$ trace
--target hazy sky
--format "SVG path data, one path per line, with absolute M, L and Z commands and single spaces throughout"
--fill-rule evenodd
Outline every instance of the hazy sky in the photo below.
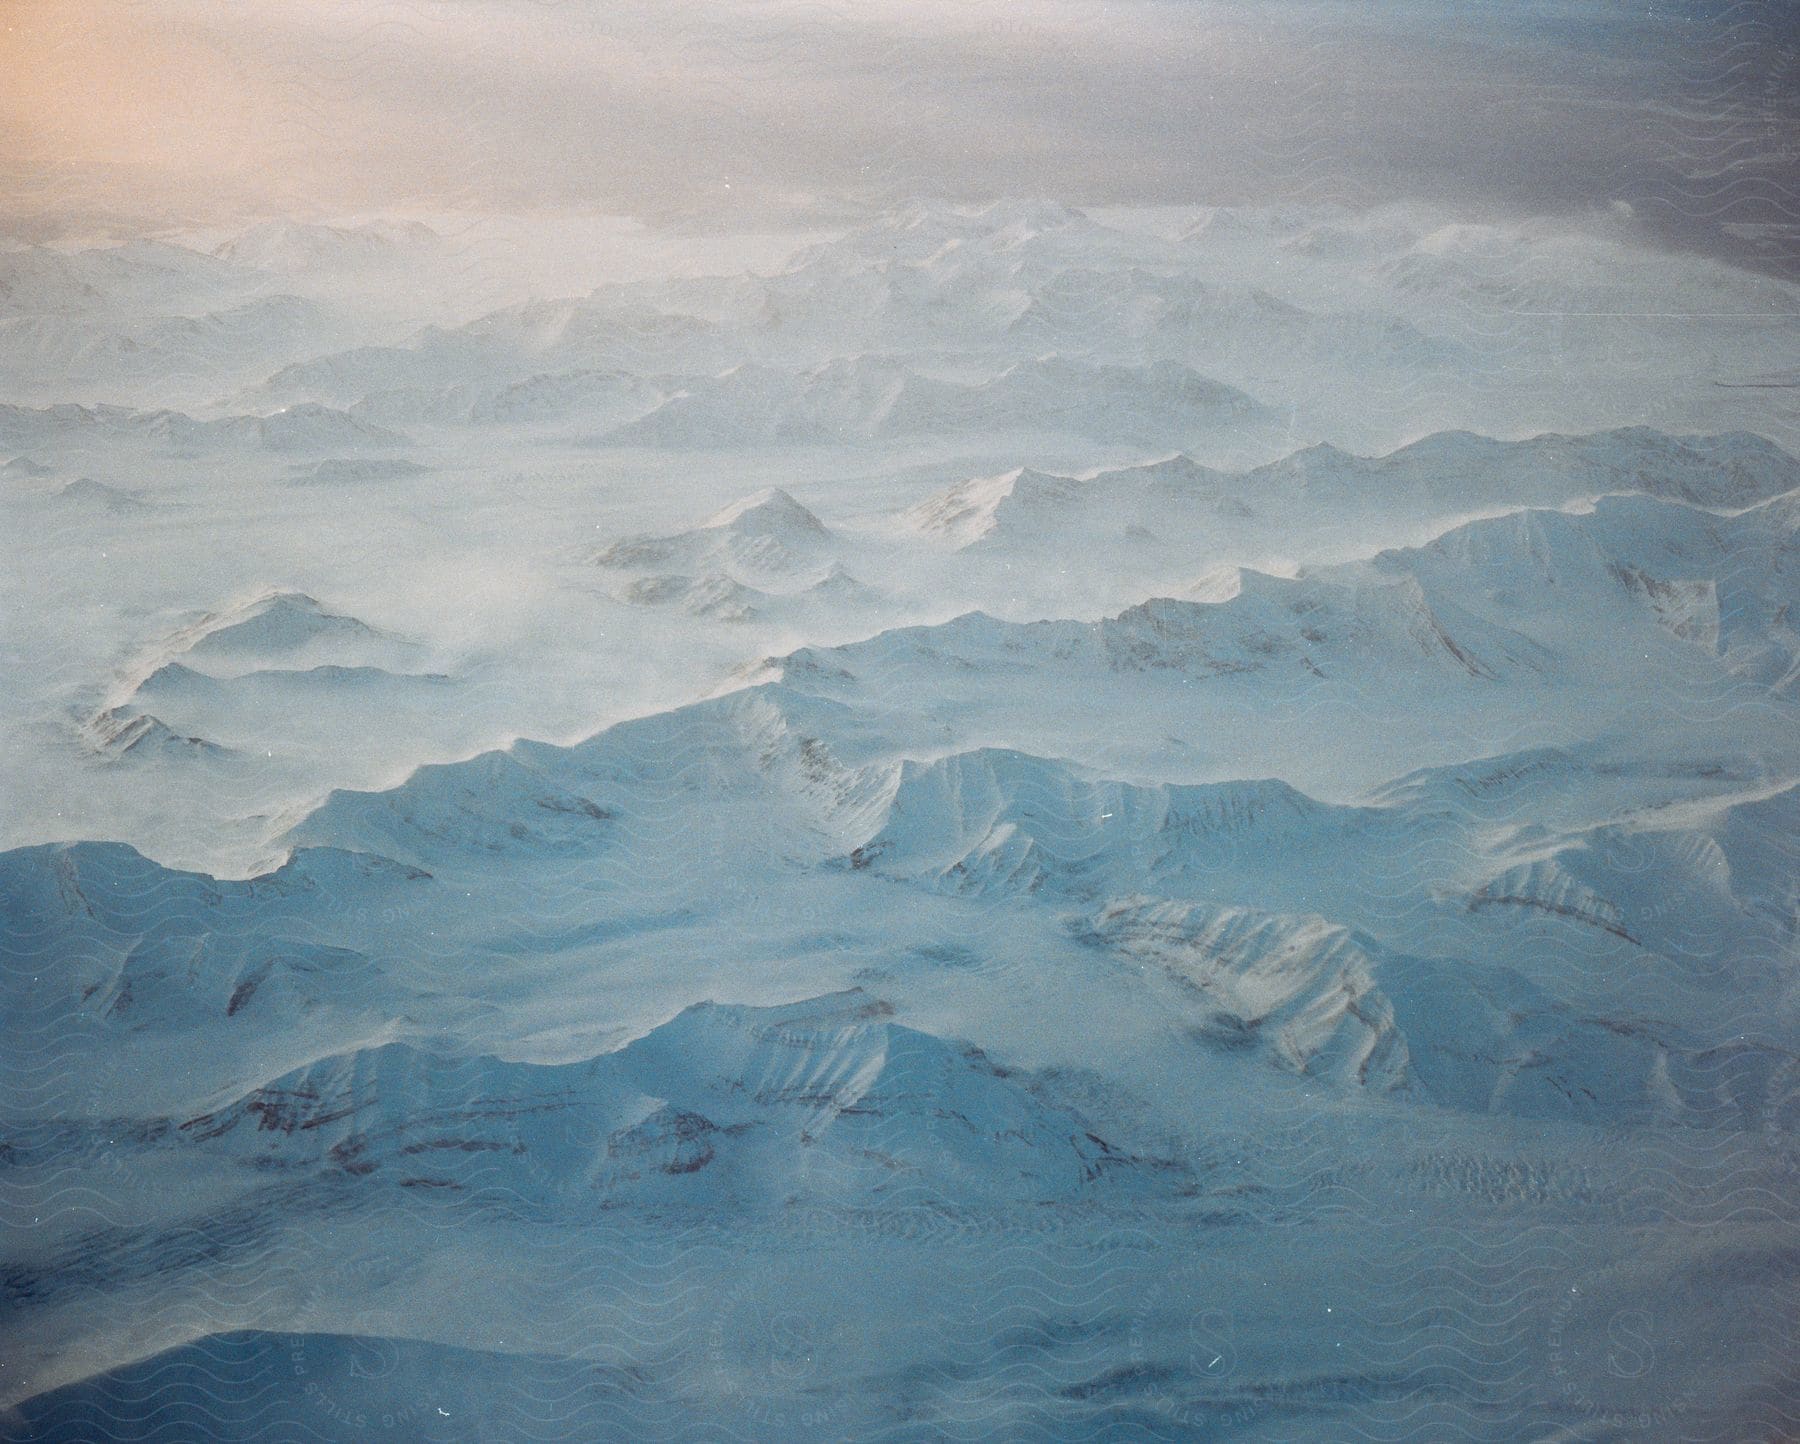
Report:
M 1767 229 L 1798 221 L 1794 116 L 1800 76 L 1795 6 L 1296 0 L 1257 4 L 1156 0 L 403 0 L 5 0 L 0 179 L 15 230 L 34 216 L 113 215 L 203 221 L 260 213 L 328 214 L 405 207 L 595 208 L 649 215 L 798 207 L 829 197 L 1048 195 L 1078 203 L 1452 199 L 1486 212 L 1563 213 L 1628 201 L 1643 224 L 1682 243 L 1781 265 L 1795 254 L 1795 235 Z

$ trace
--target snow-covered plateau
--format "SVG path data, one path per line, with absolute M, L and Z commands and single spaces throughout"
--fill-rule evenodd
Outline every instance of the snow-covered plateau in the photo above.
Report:
M 321 1441 L 761 1440 L 1773 1441 L 1800 1437 L 1800 419 L 1791 382 L 1800 285 L 1552 222 L 1481 223 L 1429 207 L 1140 210 L 925 201 L 743 245 L 748 272 L 676 246 L 661 276 L 537 266 L 530 298 L 508 290 L 505 252 L 440 217 L 261 223 L 230 236 L 0 249 L 0 848 L 0 1439 Z

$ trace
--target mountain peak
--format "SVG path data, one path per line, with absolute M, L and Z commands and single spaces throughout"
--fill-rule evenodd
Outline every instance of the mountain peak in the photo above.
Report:
M 810 535 L 823 536 L 827 531 L 816 515 L 780 487 L 768 487 L 746 496 L 715 513 L 703 526 L 707 529 L 755 530 L 761 532 L 797 530 Z

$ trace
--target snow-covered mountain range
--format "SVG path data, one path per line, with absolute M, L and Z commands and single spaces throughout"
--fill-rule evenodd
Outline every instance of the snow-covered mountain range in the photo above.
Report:
M 1800 439 L 1787 390 L 1711 384 L 1779 371 L 1800 295 L 1785 282 L 1544 224 L 1479 225 L 1426 208 L 1127 211 L 918 203 L 793 244 L 751 273 L 626 279 L 497 304 L 448 228 L 401 220 L 262 224 L 231 237 L 0 252 L 0 503 L 17 544 L 4 582 L 8 809 L 0 858 L 0 1438 L 554 1439 L 1780 1439 L 1800 1418 L 1790 1379 L 1800 1098 Z M 1648 311 L 1692 310 L 1679 337 Z

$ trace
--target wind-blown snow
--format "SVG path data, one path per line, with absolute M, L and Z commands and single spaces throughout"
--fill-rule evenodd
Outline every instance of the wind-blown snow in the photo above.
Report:
M 0 503 L 8 528 L 0 1039 L 1 1433 L 4 1437 L 1395 1439 L 1779 1438 L 1790 1431 L 1800 883 L 1800 437 L 1775 375 L 1800 297 L 1786 282 L 1544 224 L 1480 225 L 1423 206 L 1089 214 L 1057 203 L 919 204 L 785 242 L 757 273 L 594 282 L 587 260 L 527 300 L 435 221 L 266 222 L 223 240 L 0 252 Z

